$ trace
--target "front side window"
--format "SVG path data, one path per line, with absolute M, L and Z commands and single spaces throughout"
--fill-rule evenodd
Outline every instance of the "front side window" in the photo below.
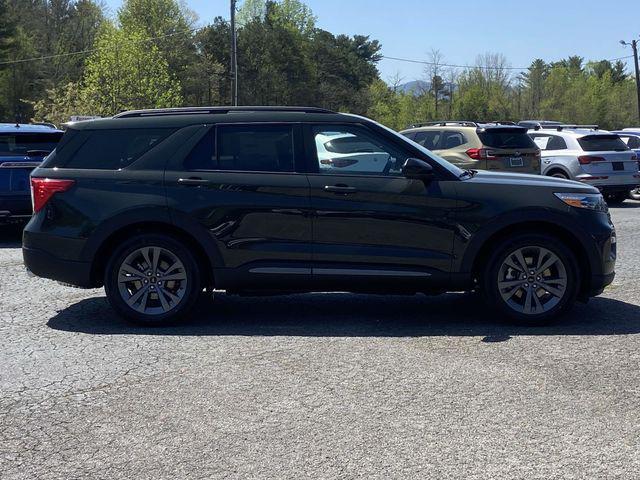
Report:
M 132 163 L 171 134 L 175 130 L 164 128 L 155 129 L 110 129 L 86 131 L 87 139 L 63 166 L 68 168 L 115 170 L 126 167 Z
M 400 175 L 405 161 L 408 155 L 399 148 L 391 144 L 374 133 L 362 127 L 350 125 L 346 126 L 314 126 L 312 130 L 317 154 L 319 173 L 336 174 L 395 175 Z
M 217 127 L 217 148 L 218 152 L 216 166 L 218 170 L 276 172 L 294 172 L 294 141 L 292 125 L 226 125 Z
M 429 150 L 433 150 L 437 149 L 442 133 L 441 131 L 421 131 L 416 133 L 414 141 L 425 148 Z

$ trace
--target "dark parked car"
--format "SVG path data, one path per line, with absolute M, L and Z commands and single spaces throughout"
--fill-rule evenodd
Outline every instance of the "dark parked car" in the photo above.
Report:
M 30 218 L 32 211 L 29 177 L 31 171 L 40 164 L 44 157 L 52 151 L 64 133 L 50 125 L 12 124 L 0 124 L 0 223 L 16 220 Z
M 593 187 L 550 177 L 460 170 L 412 141 L 366 118 L 311 108 L 244 107 L 128 111 L 113 118 L 71 125 L 55 151 L 32 174 L 35 214 L 24 231 L 23 250 L 26 267 L 36 275 L 83 287 L 104 286 L 111 305 L 119 313 L 137 322 L 158 324 L 186 316 L 204 288 L 224 289 L 231 294 L 261 294 L 316 291 L 374 292 L 383 294 L 477 290 L 500 312 L 525 323 L 543 323 L 566 311 L 577 300 L 599 294 L 613 279 L 616 253 L 615 232 L 601 194 Z M 351 150 L 386 152 L 386 165 L 381 171 L 352 170 L 347 162 L 339 168 L 321 168 L 317 145 L 329 136 L 354 138 Z

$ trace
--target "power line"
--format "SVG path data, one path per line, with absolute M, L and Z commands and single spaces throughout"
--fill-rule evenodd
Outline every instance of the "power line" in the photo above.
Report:
M 490 66 L 470 65 L 464 65 L 448 64 L 411 59 L 383 55 L 381 57 L 385 59 L 397 61 L 443 67 L 458 68 L 471 69 L 476 68 L 498 70 L 516 70 L 521 71 L 526 70 L 530 67 L 513 67 L 509 66 L 499 67 Z M 633 58 L 633 55 L 630 55 L 621 57 L 605 60 L 611 62 L 624 59 Z
M 62 57 L 85 54 L 97 51 L 97 48 L 88 49 L 79 51 L 48 55 L 44 56 L 13 60 L 0 62 L 0 65 L 7 65 L 23 63 L 34 61 L 39 61 Z M 139 41 L 141 42 L 147 42 L 182 34 L 189 32 L 195 32 L 206 27 L 195 27 L 193 28 L 179 31 L 155 37 L 150 37 Z

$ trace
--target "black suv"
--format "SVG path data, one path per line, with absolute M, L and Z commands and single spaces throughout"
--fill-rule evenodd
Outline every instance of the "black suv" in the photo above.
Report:
M 33 274 L 82 287 L 104 286 L 111 305 L 119 313 L 137 322 L 158 324 L 187 315 L 204 289 L 222 289 L 231 294 L 259 294 L 319 291 L 340 291 L 386 293 L 430 293 L 477 290 L 500 312 L 525 323 L 543 323 L 567 310 L 577 300 L 597 295 L 613 280 L 616 251 L 615 232 L 602 197 L 594 187 L 549 177 L 461 170 L 401 135 L 366 118 L 314 108 L 241 107 L 237 108 L 194 108 L 124 112 L 112 118 L 71 124 L 55 151 L 31 174 L 35 213 L 24 232 L 23 251 L 26 266 Z

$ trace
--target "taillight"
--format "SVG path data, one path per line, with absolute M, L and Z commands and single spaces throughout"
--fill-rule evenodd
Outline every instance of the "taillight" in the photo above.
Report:
M 327 165 L 336 168 L 342 168 L 350 166 L 359 162 L 355 159 L 340 158 L 335 159 L 324 159 L 319 161 L 323 165 Z
M 593 156 L 580 156 L 579 155 L 578 160 L 581 165 L 588 165 L 592 163 L 605 161 L 605 158 L 601 157 Z
M 492 152 L 485 148 L 471 148 L 465 152 L 469 157 L 476 160 L 487 159 L 495 159 L 496 157 L 492 155 Z
M 67 191 L 75 182 L 74 180 L 64 179 L 40 178 L 31 178 L 31 188 L 33 209 L 34 213 L 38 213 L 55 193 Z

